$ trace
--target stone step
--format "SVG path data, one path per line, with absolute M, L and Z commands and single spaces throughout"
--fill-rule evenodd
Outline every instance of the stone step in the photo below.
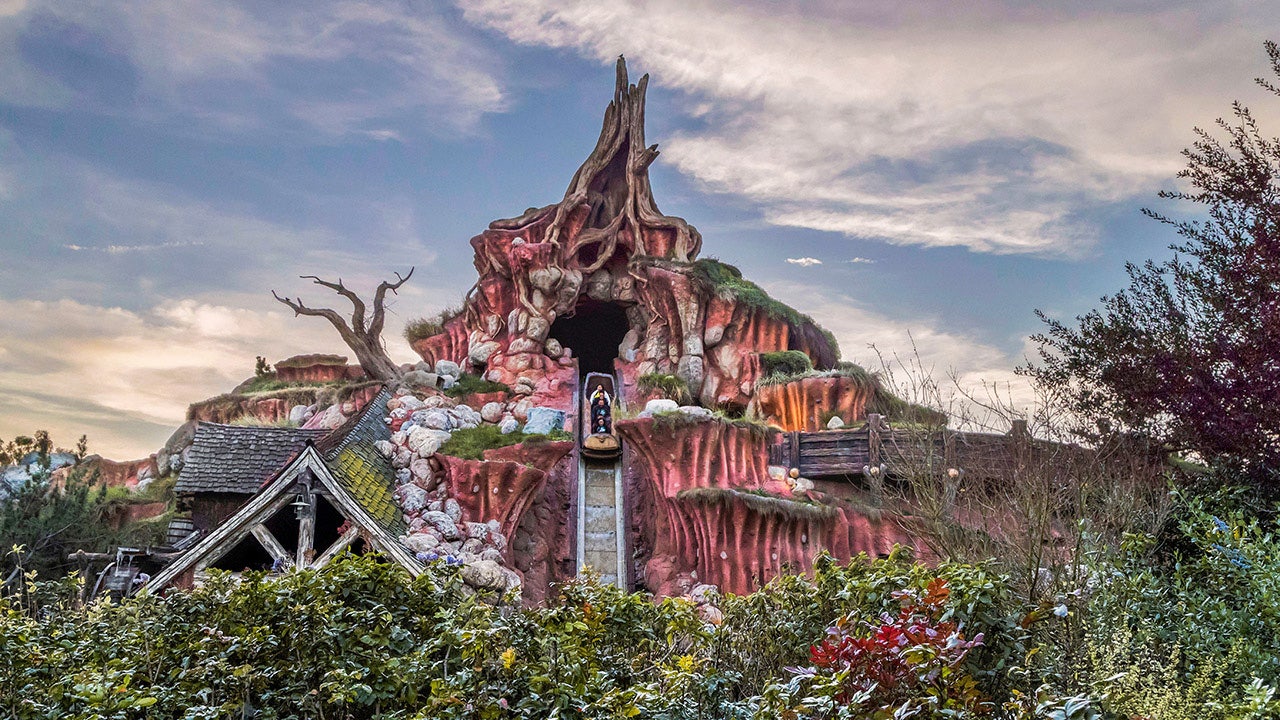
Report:
M 616 555 L 616 537 L 614 532 L 584 532 L 584 546 L 588 551 L 595 550 L 611 552 Z
M 585 511 L 585 533 L 611 533 L 616 532 L 616 518 L 613 506 L 586 506 Z
M 615 491 L 612 482 L 605 486 L 588 484 L 586 488 L 586 505 L 589 507 L 593 506 L 602 507 L 613 507 L 615 500 Z
M 585 562 L 597 571 L 602 573 L 607 572 L 616 576 L 617 560 L 617 555 L 616 551 L 595 550 L 588 547 L 585 552 Z

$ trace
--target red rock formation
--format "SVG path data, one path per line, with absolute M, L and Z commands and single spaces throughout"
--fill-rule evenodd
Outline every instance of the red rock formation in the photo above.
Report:
M 825 429 L 824 414 L 835 413 L 848 425 L 865 419 L 866 406 L 874 396 L 875 388 L 860 379 L 844 376 L 829 377 L 807 377 L 784 383 L 759 386 L 756 390 L 753 407 L 757 415 L 787 431 L 816 431 Z
M 288 382 L 331 382 L 364 377 L 364 371 L 358 366 L 348 366 L 346 357 L 335 355 L 310 354 L 290 357 L 275 364 L 276 379 Z
M 913 544 L 891 515 L 859 510 L 844 501 L 814 502 L 808 496 L 794 497 L 785 483 L 769 478 L 766 436 L 757 431 L 710 418 L 666 417 L 618 421 L 616 426 L 626 452 L 634 540 L 644 584 L 660 595 L 683 594 L 695 583 L 710 582 L 731 593 L 748 593 L 785 570 L 808 571 L 818 553 L 825 550 L 843 560 L 864 552 L 873 556 L 888 552 L 895 543 Z
M 758 370 L 754 353 L 791 349 L 809 352 L 818 367 L 831 367 L 838 352 L 812 322 L 770 301 L 726 265 L 695 263 L 702 237 L 682 219 L 661 214 L 652 196 L 646 169 L 658 154 L 655 146 L 645 146 L 643 122 L 647 77 L 629 86 L 623 62 L 619 62 L 616 89 L 596 148 L 579 169 L 561 202 L 496 222 L 471 240 L 478 280 L 466 297 L 462 314 L 446 323 L 441 334 L 414 342 L 413 347 L 428 362 L 446 359 L 483 369 L 487 378 L 516 388 L 522 384 L 535 403 L 570 410 L 572 388 L 556 387 L 556 378 L 572 384 L 574 356 L 581 356 L 585 348 L 565 348 L 556 337 L 556 322 L 604 303 L 625 312 L 626 325 L 597 335 L 623 338 L 617 349 L 616 368 L 628 386 L 647 373 L 675 374 L 683 378 L 704 405 L 747 405 Z
M 449 496 L 457 500 L 462 508 L 464 519 L 476 522 L 497 520 L 504 535 L 509 539 L 513 536 L 527 507 L 540 490 L 549 470 L 572 449 L 572 442 L 528 443 L 517 446 L 486 451 L 486 460 L 468 460 L 442 455 L 436 456 L 442 464 Z

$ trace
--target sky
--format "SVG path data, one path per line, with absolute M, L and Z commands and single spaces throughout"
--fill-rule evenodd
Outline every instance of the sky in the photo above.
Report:
M 650 173 L 662 212 L 684 217 L 704 235 L 703 256 L 718 257 L 835 332 L 846 358 L 876 368 L 880 357 L 918 357 L 923 367 L 974 388 L 990 382 L 1019 398 L 1025 391 L 1012 371 L 1034 353 L 1035 309 L 1070 319 L 1125 286 L 1124 262 L 1169 257 L 1170 229 L 1142 216 L 1142 207 L 1194 218 L 1195 207 L 1159 200 L 1158 190 L 1176 188 L 1182 150 L 1240 99 L 1276 131 L 1277 103 L 1252 81 L 1268 72 L 1262 41 L 1280 38 L 1280 14 L 1266 1 L 1081 3 L 1062 0 L 906 0 L 894 3 L 760 0 L 515 0 L 269 3 L 211 0 L 0 0 L 0 439 L 47 428 L 62 446 L 87 433 L 91 450 L 120 460 L 153 453 L 182 421 L 187 404 L 229 390 L 252 373 L 256 355 L 273 361 L 304 352 L 348 352 L 323 319 L 293 316 L 270 291 L 326 306 L 338 299 L 297 276 L 337 277 L 366 293 L 396 271 L 417 270 L 390 306 L 385 339 L 397 361 L 416 359 L 400 335 L 404 323 L 458 303 L 476 277 L 467 240 L 495 220 L 557 201 L 594 144 L 613 86 L 613 61 L 625 54 L 633 79 L 649 72 L 648 135 L 663 151 Z

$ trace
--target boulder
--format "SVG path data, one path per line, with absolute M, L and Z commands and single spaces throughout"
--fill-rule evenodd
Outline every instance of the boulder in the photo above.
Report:
M 423 533 L 419 533 L 406 536 L 401 539 L 406 548 L 415 553 L 424 553 L 436 550 L 440 546 L 440 541 L 435 537 L 429 534 Z
M 439 386 L 439 377 L 434 373 L 428 373 L 418 370 L 413 370 L 404 374 L 401 378 L 401 383 L 409 387 L 420 388 L 434 388 Z
M 450 360 L 441 359 L 436 362 L 434 370 L 437 375 L 444 376 L 450 376 L 457 378 L 461 373 L 460 365 Z
M 565 413 L 560 410 L 542 406 L 530 408 L 524 430 L 528 434 L 540 434 L 545 435 L 555 430 L 562 430 L 565 422 Z
M 713 414 L 711 410 L 699 406 L 691 405 L 685 405 L 678 408 L 679 412 L 686 415 L 698 417 L 711 417 Z
M 457 500 L 449 498 L 444 501 L 443 512 L 456 523 L 460 522 L 462 517 L 461 507 Z
M 449 413 L 454 422 L 456 427 L 465 428 L 474 428 L 481 424 L 483 420 L 481 414 L 466 404 L 460 404 L 451 410 Z
M 840 416 L 836 415 L 837 416 L 832 416 L 826 425 L 827 429 L 835 430 L 836 429 L 842 428 L 846 425 Z
M 404 408 L 410 413 L 423 408 L 425 405 L 423 401 L 412 395 L 401 397 L 400 407 Z
M 289 416 L 289 420 L 290 424 L 298 426 L 302 425 L 313 414 L 310 407 L 306 405 L 296 405 L 290 409 Z
M 499 422 L 499 429 L 502 434 L 509 434 L 518 430 L 519 428 L 519 422 L 512 416 L 508 415 Z
M 489 360 L 501 347 L 500 343 L 493 341 L 472 343 L 469 348 L 469 358 L 472 363 L 478 366 L 483 366 L 487 364 Z
M 384 440 L 380 440 L 374 443 L 375 448 L 382 456 L 389 458 L 394 457 L 396 450 L 395 444 L 389 441 Z
M 412 421 L 417 425 L 425 428 L 444 431 L 449 431 L 455 428 L 456 424 L 449 412 L 442 409 L 429 409 L 414 412 L 411 416 Z
M 496 402 L 489 402 L 482 406 L 480 410 L 480 415 L 483 421 L 496 424 L 500 422 L 504 413 L 504 407 L 502 403 Z
M 489 528 L 487 524 L 474 522 L 467 522 L 464 524 L 466 537 L 470 539 L 476 539 L 483 542 L 489 538 Z
M 648 401 L 645 406 L 644 410 L 640 413 L 640 417 L 651 417 L 656 414 L 659 414 L 679 411 L 680 407 L 674 400 L 663 398 L 656 398 Z
M 427 494 L 425 490 L 413 484 L 406 484 L 398 487 L 396 491 L 397 498 L 402 509 L 407 513 L 419 512 L 425 508 L 427 501 Z
M 444 539 L 453 540 L 457 540 L 461 538 L 461 534 L 454 520 L 447 513 L 432 511 L 428 510 L 422 517 L 428 523 L 438 531 Z
M 435 453 L 450 437 L 450 433 L 440 430 L 435 430 L 423 427 L 414 427 L 408 434 L 408 448 L 419 457 L 425 458 Z
M 418 458 L 411 462 L 410 469 L 412 476 L 420 480 L 425 480 L 431 478 L 433 474 L 430 464 L 426 459 Z
M 502 591 L 508 590 L 509 581 L 507 573 L 499 563 L 493 560 L 479 560 L 462 567 L 460 573 L 463 581 L 475 588 Z

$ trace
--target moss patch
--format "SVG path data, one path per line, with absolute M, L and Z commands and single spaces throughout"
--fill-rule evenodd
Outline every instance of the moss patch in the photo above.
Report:
M 660 394 L 664 397 L 673 400 L 681 405 L 693 404 L 693 397 L 688 385 L 682 378 L 674 375 L 658 373 L 651 373 L 640 376 L 637 380 L 637 386 L 640 391 L 647 394 L 652 393 Z
M 446 323 L 462 314 L 463 310 L 460 306 L 446 309 L 435 315 L 412 320 L 406 324 L 404 331 L 404 337 L 411 344 L 417 341 L 443 333 Z
M 676 498 L 704 505 L 726 505 L 736 500 L 757 513 L 793 519 L 815 520 L 819 521 L 833 519 L 837 513 L 834 508 L 810 502 L 802 502 L 772 495 L 764 492 L 742 491 L 720 488 L 695 488 L 679 492 Z
M 567 432 L 556 430 L 545 435 L 537 434 L 527 434 L 520 430 L 503 435 L 496 425 L 483 424 L 475 428 L 455 430 L 447 442 L 442 445 L 438 452 L 444 455 L 463 459 L 482 460 L 484 450 L 494 449 L 527 442 L 536 443 L 571 440 L 572 436 Z
M 759 353 L 763 376 L 780 375 L 789 375 L 796 376 L 813 370 L 813 364 L 808 355 L 800 351 L 792 350 L 775 352 Z
M 455 398 L 473 394 L 500 392 L 510 392 L 511 388 L 505 384 L 497 382 L 490 381 L 479 376 L 468 374 L 462 374 L 454 385 L 444 392 L 447 396 Z

